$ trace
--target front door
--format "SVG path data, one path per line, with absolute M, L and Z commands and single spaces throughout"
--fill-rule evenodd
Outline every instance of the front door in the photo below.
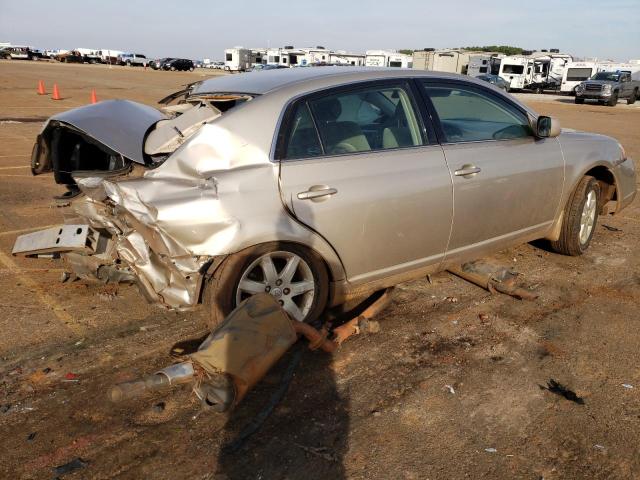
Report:
M 427 135 L 415 108 L 415 101 L 408 84 L 383 82 L 320 93 L 298 101 L 290 110 L 282 151 L 278 156 L 281 160 L 281 188 L 285 202 L 298 219 L 324 237 L 335 249 L 342 261 L 349 281 L 359 283 L 430 265 L 437 267 L 443 258 L 450 232 L 452 213 L 452 188 L 450 175 L 440 146 L 427 141 Z
M 454 220 L 447 255 L 447 263 L 458 258 L 471 258 L 521 240 L 530 240 L 547 232 L 559 210 L 564 178 L 564 160 L 558 140 L 554 138 L 535 138 L 531 130 L 526 112 L 506 98 L 483 87 L 459 82 L 438 82 L 422 81 L 424 90 L 439 120 L 439 134 L 452 176 L 454 188 Z

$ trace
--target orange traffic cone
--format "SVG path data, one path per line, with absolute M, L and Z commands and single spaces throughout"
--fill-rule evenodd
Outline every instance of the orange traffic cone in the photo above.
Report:
M 91 96 L 91 104 L 94 104 L 98 102 L 96 94 L 95 89 L 92 89 Z
M 60 95 L 58 87 L 56 83 L 54 83 L 53 90 L 52 100 L 62 100 L 62 98 L 60 96 Z
M 39 80 L 38 85 L 37 91 L 38 95 L 44 95 L 46 94 L 44 82 L 41 80 Z

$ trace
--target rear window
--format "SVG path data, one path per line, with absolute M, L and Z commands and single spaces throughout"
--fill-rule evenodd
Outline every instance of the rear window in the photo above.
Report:
M 592 68 L 569 68 L 567 71 L 567 81 L 582 81 L 587 79 L 591 76 Z
M 503 73 L 508 74 L 522 74 L 524 71 L 524 66 L 522 65 L 513 65 L 505 64 L 503 68 Z

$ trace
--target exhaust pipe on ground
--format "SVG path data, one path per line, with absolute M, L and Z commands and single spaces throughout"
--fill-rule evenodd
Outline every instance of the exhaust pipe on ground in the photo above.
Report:
M 338 348 L 338 343 L 328 339 L 327 329 L 318 330 L 307 324 L 291 319 L 273 296 L 264 293 L 250 297 L 239 305 L 206 339 L 188 361 L 173 365 L 145 378 L 115 385 L 109 393 L 109 397 L 114 403 L 173 385 L 193 382 L 195 394 L 199 397 L 204 405 L 218 412 L 223 412 L 235 407 L 293 345 L 301 334 L 309 341 L 309 348 L 332 353 Z

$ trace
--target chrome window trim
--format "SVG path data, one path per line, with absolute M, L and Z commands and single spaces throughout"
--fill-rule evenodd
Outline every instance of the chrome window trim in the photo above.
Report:
M 289 99 L 282 108 L 278 118 L 272 139 L 269 155 L 269 161 L 272 163 L 287 162 L 292 162 L 312 159 L 342 157 L 351 155 L 368 154 L 379 152 L 385 152 L 412 149 L 435 146 L 440 145 L 436 142 L 431 142 L 427 134 L 422 115 L 419 109 L 419 105 L 412 105 L 415 116 L 419 123 L 419 127 L 422 138 L 423 144 L 404 147 L 364 151 L 330 155 L 325 154 L 311 157 L 304 157 L 293 159 L 276 159 L 275 156 L 278 140 L 283 123 L 285 115 L 292 104 L 306 97 L 310 97 L 320 92 L 360 85 L 369 83 L 373 86 L 378 83 L 396 83 L 406 84 L 407 93 L 414 102 L 419 102 L 421 98 L 416 98 L 410 84 L 414 77 L 397 77 L 359 80 L 335 85 L 322 87 L 299 94 Z M 315 126 L 315 119 L 312 113 L 312 118 Z M 319 133 L 316 126 L 317 135 Z

